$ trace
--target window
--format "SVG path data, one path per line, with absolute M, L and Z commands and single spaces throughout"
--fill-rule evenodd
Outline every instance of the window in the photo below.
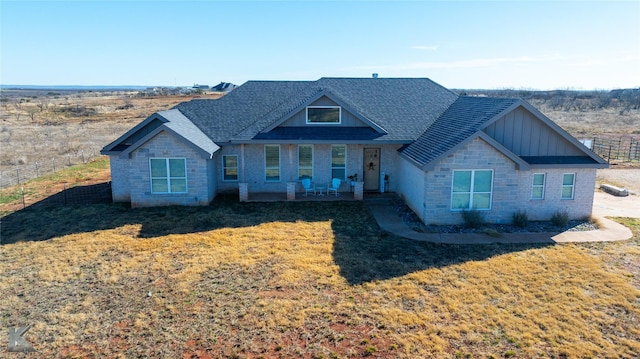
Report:
M 238 181 L 238 155 L 222 155 L 223 169 L 223 181 Z
M 298 145 L 298 179 L 301 180 L 305 178 L 313 179 L 313 145 Z
M 564 199 L 573 199 L 574 195 L 575 179 L 575 174 L 573 173 L 567 173 L 563 175 L 562 192 L 561 198 Z
M 270 182 L 276 182 L 280 181 L 280 145 L 265 145 L 265 181 Z
M 492 193 L 492 184 L 493 170 L 467 170 L 463 171 L 453 171 L 452 195 L 451 200 L 451 210 L 461 210 L 472 209 L 487 210 L 491 209 Z
M 341 124 L 341 108 L 338 106 L 317 106 L 315 107 L 307 107 L 307 124 Z
M 545 174 L 543 173 L 534 173 L 533 176 L 532 190 L 531 199 L 537 199 L 539 200 L 544 199 L 545 183 Z
M 331 164 L 331 174 L 332 178 L 337 178 L 342 180 L 346 180 L 346 145 L 332 145 L 331 148 L 332 161 Z
M 186 165 L 186 159 L 182 158 L 151 158 L 150 161 L 151 187 L 151 193 L 187 193 Z

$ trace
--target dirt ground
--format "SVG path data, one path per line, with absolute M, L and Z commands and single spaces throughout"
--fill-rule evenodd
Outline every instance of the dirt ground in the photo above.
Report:
M 636 193 L 636 195 L 640 195 L 640 168 L 610 168 L 608 169 L 600 169 L 597 173 L 597 180 L 598 184 L 610 184 L 625 188 Z
M 594 212 L 602 213 L 607 216 L 624 217 L 640 218 L 640 168 L 626 169 L 616 169 L 604 169 L 598 170 L 597 177 L 597 184 L 598 188 L 602 184 L 609 184 L 624 188 L 630 191 L 630 195 L 625 197 L 618 197 L 596 189 L 594 200 Z

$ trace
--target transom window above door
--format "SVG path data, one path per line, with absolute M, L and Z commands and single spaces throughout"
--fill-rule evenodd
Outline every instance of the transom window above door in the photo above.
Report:
M 306 124 L 341 124 L 341 107 L 337 106 L 308 106 L 306 109 Z

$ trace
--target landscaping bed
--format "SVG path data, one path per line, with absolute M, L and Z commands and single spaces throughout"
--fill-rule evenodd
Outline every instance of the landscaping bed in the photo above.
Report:
M 472 226 L 466 225 L 425 225 L 415 213 L 406 204 L 401 198 L 396 197 L 391 201 L 398 214 L 408 226 L 416 232 L 425 233 L 485 233 L 489 234 L 512 233 L 528 233 L 551 232 L 580 231 L 598 230 L 598 226 L 597 222 L 591 219 L 581 220 L 568 220 L 566 224 L 560 225 L 555 224 L 551 221 L 529 221 L 525 226 L 520 226 L 508 224 L 484 223 Z

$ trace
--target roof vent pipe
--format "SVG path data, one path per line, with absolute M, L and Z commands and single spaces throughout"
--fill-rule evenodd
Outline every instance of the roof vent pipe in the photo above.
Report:
M 378 73 L 373 73 L 372 76 L 374 78 L 378 78 Z

